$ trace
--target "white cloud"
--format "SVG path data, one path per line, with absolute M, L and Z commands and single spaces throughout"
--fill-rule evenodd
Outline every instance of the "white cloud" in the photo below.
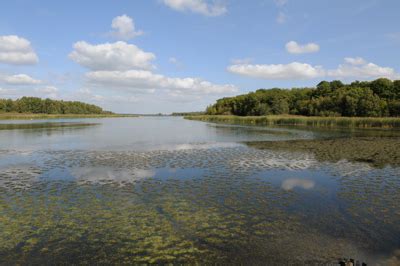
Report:
M 124 14 L 125 15 L 115 17 L 112 21 L 111 28 L 112 26 L 113 30 L 110 34 L 112 36 L 118 39 L 127 40 L 134 38 L 134 37 L 142 35 L 144 33 L 141 31 L 136 31 L 134 22 L 132 18 Z
M 37 80 L 25 74 L 18 74 L 14 75 L 1 77 L 0 75 L 0 80 L 10 85 L 36 85 L 41 83 L 41 81 L 39 80 Z
M 228 67 L 228 71 L 232 73 L 250 77 L 266 79 L 291 80 L 289 79 L 311 79 L 319 77 L 324 75 L 324 70 L 319 66 L 314 66 L 304 63 L 294 62 L 287 64 L 276 64 L 264 65 L 242 64 L 232 65 Z
M 319 45 L 314 43 L 310 43 L 302 45 L 294 41 L 291 41 L 286 44 L 286 49 L 289 53 L 294 54 L 313 53 L 318 52 L 320 49 Z
M 88 43 L 84 41 L 80 41 L 74 44 L 74 51 L 69 54 L 69 57 L 77 63 L 92 70 L 117 70 L 142 69 L 149 69 L 154 68 L 150 61 L 155 60 L 155 55 L 152 53 L 145 52 L 133 44 L 127 44 L 126 42 L 120 41 L 113 43 L 109 43 L 94 45 Z
M 61 97 L 59 97 L 59 89 L 53 86 L 43 86 L 45 87 L 32 88 L 28 89 L 24 88 L 10 89 L 7 88 L 3 89 L 0 88 L 0 96 L 4 98 L 14 98 L 12 99 L 20 98 L 24 96 L 32 97 L 49 98 L 57 99 Z
M 182 12 L 189 11 L 207 16 L 219 16 L 224 14 L 228 11 L 227 10 L 226 6 L 222 4 L 215 1 L 197 0 L 162 0 L 164 4 L 173 9 Z
M 286 14 L 282 12 L 279 12 L 277 17 L 276 20 L 277 23 L 282 24 L 286 22 L 287 18 Z
M 96 104 L 111 103 L 136 103 L 140 101 L 138 97 L 130 95 L 103 95 L 95 93 L 90 89 L 88 88 L 82 88 L 78 90 L 73 92 L 73 94 L 65 95 L 65 98 L 69 100 L 76 100 L 80 101 L 96 103 Z
M 349 58 L 345 58 L 345 63 L 338 66 L 338 68 L 333 70 L 329 70 L 327 74 L 332 77 L 341 78 L 360 78 L 369 79 L 373 78 L 384 77 L 392 79 L 396 79 L 400 78 L 400 74 L 396 72 L 393 68 L 380 66 L 373 63 L 369 63 L 361 57 L 353 58 L 347 57 Z
M 59 89 L 53 86 L 45 86 L 47 87 L 37 88 L 36 87 L 35 91 L 38 95 L 36 96 L 47 98 L 54 98 L 52 99 L 58 98 L 58 95 Z
M 45 86 L 47 87 L 39 88 L 35 89 L 36 92 L 44 93 L 46 94 L 57 93 L 59 91 L 58 88 L 57 88 L 53 86 Z
M 354 65 L 365 65 L 367 63 L 363 58 L 359 57 L 353 58 L 349 57 L 345 57 L 347 58 L 344 58 L 344 61 L 349 64 Z
M 150 71 L 140 70 L 131 70 L 127 71 L 96 71 L 87 73 L 86 76 L 89 82 L 97 85 L 116 88 L 122 88 L 126 91 L 150 90 L 159 89 L 165 89 L 172 93 L 194 94 L 205 95 L 214 94 L 214 95 L 235 93 L 239 90 L 233 85 L 219 85 L 197 78 L 173 78 L 154 73 Z
M 0 88 L 0 95 L 3 97 L 9 97 L 14 95 L 18 93 L 17 92 L 15 89 L 8 89 Z
M 87 91 L 81 91 L 79 94 L 82 99 L 88 99 L 91 101 L 103 101 L 108 102 L 112 101 L 127 102 L 126 97 L 134 95 L 135 98 L 129 98 L 129 102 L 133 102 L 137 101 L 136 95 L 140 95 L 151 94 L 156 92 L 161 94 L 164 99 L 187 99 L 195 97 L 210 96 L 233 94 L 237 92 L 238 88 L 229 84 L 215 84 L 200 78 L 181 78 L 169 77 L 159 74 L 153 72 L 155 68 L 151 65 L 151 61 L 156 58 L 154 54 L 144 52 L 136 46 L 121 42 L 92 45 L 82 41 L 74 44 L 74 51 L 69 55 L 72 60 L 90 69 L 86 74 L 87 88 L 111 92 L 118 91 L 122 97 L 106 97 Z M 179 66 L 180 62 L 176 58 L 172 57 L 168 61 Z
M 182 70 L 184 68 L 184 64 L 178 59 L 174 57 L 170 57 L 168 61 L 172 64 L 176 66 L 176 68 Z
M 23 38 L 19 37 L 15 35 L 10 35 L 6 36 L 0 36 L 0 63 L 12 64 L 17 65 L 26 65 L 35 64 L 38 62 L 38 58 L 31 45 L 29 41 Z
M 345 63 L 340 65 L 335 69 L 327 70 L 320 66 L 315 66 L 305 63 L 294 62 L 287 64 L 266 64 L 262 65 L 248 64 L 235 64 L 228 66 L 227 70 L 232 73 L 249 77 L 274 80 L 286 80 L 307 79 L 311 79 L 327 77 L 348 79 L 352 78 L 369 79 L 384 77 L 391 79 L 400 79 L 400 73 L 397 73 L 394 68 L 380 66 L 373 63 L 369 63 L 362 58 L 358 57 L 354 58 L 348 57 L 344 59 Z

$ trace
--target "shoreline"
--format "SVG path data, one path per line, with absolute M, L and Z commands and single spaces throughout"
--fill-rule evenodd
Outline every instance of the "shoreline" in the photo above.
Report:
M 217 122 L 233 124 L 258 125 L 270 125 L 293 126 L 333 127 L 356 128 L 377 128 L 396 129 L 400 129 L 400 117 L 331 117 L 309 116 L 283 115 L 255 116 L 244 116 L 222 115 L 199 115 L 197 116 L 186 116 L 183 118 L 190 120 L 194 120 L 206 122 Z
M 70 119 L 89 118 L 109 118 L 130 117 L 138 117 L 138 115 L 122 114 L 45 114 L 37 113 L 39 114 L 29 113 L 0 113 L 0 121 L 3 120 L 26 120 L 47 119 L 59 119 L 66 118 Z

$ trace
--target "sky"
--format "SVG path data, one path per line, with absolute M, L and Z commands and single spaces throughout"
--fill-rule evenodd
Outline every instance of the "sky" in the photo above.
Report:
M 16 98 L 27 96 L 89 102 L 118 113 L 165 113 L 203 110 L 216 99 L 245 93 L 262 88 L 274 88 L 313 87 L 321 81 L 339 79 L 345 82 L 357 80 L 370 80 L 382 77 L 400 80 L 400 15 L 400 1 L 394 0 L 218 0 L 75 0 L 64 1 L 44 0 L 3 0 L 0 9 L 0 98 Z

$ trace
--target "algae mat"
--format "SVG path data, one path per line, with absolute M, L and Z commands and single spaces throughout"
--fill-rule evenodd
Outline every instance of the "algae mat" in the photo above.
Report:
M 70 150 L 25 152 L 9 150 L 1 150 L 0 199 L 0 258 L 1 264 L 46 264 L 59 263 L 88 264 L 177 263 L 264 264 L 266 260 L 271 264 L 314 264 L 335 263 L 341 257 L 353 257 L 370 263 L 397 262 L 400 243 L 400 182 L 398 165 L 390 160 L 387 165 L 382 157 L 377 161 L 354 160 L 347 156 L 326 160 L 309 149 L 251 148 L 240 146 L 196 148 L 136 152 L 132 151 L 88 151 Z

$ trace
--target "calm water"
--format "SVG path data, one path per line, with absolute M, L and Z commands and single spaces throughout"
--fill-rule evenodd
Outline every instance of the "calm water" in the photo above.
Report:
M 335 265 L 340 258 L 354 258 L 372 265 L 398 264 L 400 257 L 400 155 L 396 147 L 400 142 L 399 133 L 395 131 L 349 130 L 314 130 L 307 128 L 275 128 L 239 126 L 203 123 L 172 117 L 130 118 L 32 121 L 2 121 L 0 127 L 0 264 L 87 263 L 180 263 L 259 264 L 322 264 Z

